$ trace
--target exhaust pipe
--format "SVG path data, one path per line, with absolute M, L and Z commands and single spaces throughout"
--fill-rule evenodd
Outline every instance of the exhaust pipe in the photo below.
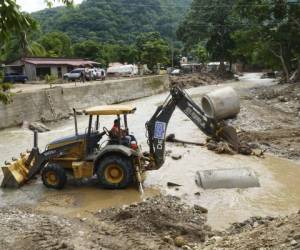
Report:
M 38 148 L 38 133 L 35 129 L 34 134 L 34 142 L 33 145 L 34 143 L 33 147 L 35 148 Z

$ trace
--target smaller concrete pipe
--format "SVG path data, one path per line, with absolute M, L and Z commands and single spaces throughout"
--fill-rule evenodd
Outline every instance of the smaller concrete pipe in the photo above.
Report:
M 197 171 L 195 180 L 197 185 L 205 189 L 233 188 L 240 188 L 261 187 L 257 176 L 253 170 L 245 168 L 239 169 L 219 169 L 213 170 Z
M 207 116 L 208 117 L 218 121 L 236 116 L 240 111 L 240 102 L 239 97 L 236 92 L 232 87 L 224 87 L 226 88 L 219 89 L 211 92 L 207 94 L 203 97 L 201 102 L 203 110 Z

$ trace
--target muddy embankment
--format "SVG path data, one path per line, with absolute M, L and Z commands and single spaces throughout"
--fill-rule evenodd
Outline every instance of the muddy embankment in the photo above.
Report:
M 240 129 L 240 137 L 241 139 L 251 143 L 254 148 L 259 147 L 278 156 L 300 161 L 300 84 L 290 84 L 288 85 L 276 85 L 271 87 L 257 87 L 250 89 L 249 93 L 241 96 L 242 108 L 237 120 L 232 123 Z
M 72 108 L 82 109 L 94 105 L 113 104 L 149 96 L 160 93 L 166 90 L 169 85 L 169 80 L 167 75 L 163 76 L 156 76 L 128 79 L 120 79 L 119 81 L 107 82 L 103 82 L 96 84 L 89 84 L 81 86 L 65 87 L 64 86 L 46 89 L 33 90 L 25 92 L 14 93 L 13 98 L 13 102 L 7 105 L 0 104 L 0 129 L 21 125 L 23 121 L 50 121 L 59 120 L 64 118 L 68 118 Z

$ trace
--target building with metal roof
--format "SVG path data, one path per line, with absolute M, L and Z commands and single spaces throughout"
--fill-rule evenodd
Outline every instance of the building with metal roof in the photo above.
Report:
M 62 78 L 65 73 L 69 72 L 75 68 L 84 67 L 94 67 L 99 66 L 99 63 L 89 60 L 82 59 L 78 58 L 67 58 L 33 57 L 28 57 L 16 61 L 8 65 L 5 65 L 5 69 L 6 73 L 19 73 L 23 74 L 27 76 L 29 81 L 43 80 L 46 75 L 53 75 L 59 77 L 57 78 Z

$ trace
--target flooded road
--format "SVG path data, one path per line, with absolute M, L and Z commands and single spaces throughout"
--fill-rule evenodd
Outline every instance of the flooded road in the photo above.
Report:
M 154 196 L 160 192 L 179 196 L 189 204 L 197 204 L 208 208 L 208 222 L 216 229 L 226 228 L 232 222 L 244 220 L 251 216 L 278 215 L 285 215 L 300 209 L 300 164 L 287 160 L 268 156 L 264 159 L 239 155 L 218 155 L 202 147 L 174 145 L 168 143 L 166 148 L 174 153 L 182 155 L 182 159 L 177 161 L 167 157 L 165 165 L 159 170 L 147 173 L 147 177 L 145 181 L 146 197 Z M 95 185 L 81 186 L 68 185 L 64 191 L 56 191 L 45 189 L 39 179 L 31 184 L 25 186 L 19 190 L 0 190 L 0 206 L 29 204 L 34 205 L 37 209 L 70 216 L 83 217 L 100 209 L 115 206 L 120 206 L 141 200 L 139 193 L 134 187 L 129 189 L 120 191 L 102 190 Z M 259 177 L 261 187 L 242 190 L 238 189 L 203 190 L 197 186 L 194 181 L 196 171 L 209 169 L 232 168 L 241 168 L 252 168 Z M 144 150 L 148 150 L 145 134 L 145 123 L 152 115 L 158 105 L 164 101 L 168 93 L 158 95 L 127 103 L 137 107 L 137 113 L 129 117 L 129 128 L 138 140 Z M 16 128 L 0 131 L 0 163 L 11 159 L 32 146 L 32 131 Z M 206 137 L 184 114 L 176 110 L 169 124 L 168 133 L 175 133 L 178 139 L 200 142 L 204 142 Z M 74 134 L 74 127 L 73 120 L 66 120 L 50 125 L 52 131 L 39 135 L 39 146 L 42 151 L 48 142 L 60 137 Z M 260 80 L 256 74 L 247 75 L 239 82 L 227 83 L 236 89 L 242 95 L 252 87 L 265 86 L 273 84 L 270 80 Z M 221 86 L 204 86 L 188 90 L 195 100 L 199 101 L 201 96 L 207 92 L 220 87 Z M 101 126 L 111 129 L 114 117 L 101 117 Z M 80 131 L 84 132 L 88 124 L 87 117 L 79 116 L 78 121 Z M 173 182 L 183 185 L 177 189 L 167 187 L 167 182 Z

